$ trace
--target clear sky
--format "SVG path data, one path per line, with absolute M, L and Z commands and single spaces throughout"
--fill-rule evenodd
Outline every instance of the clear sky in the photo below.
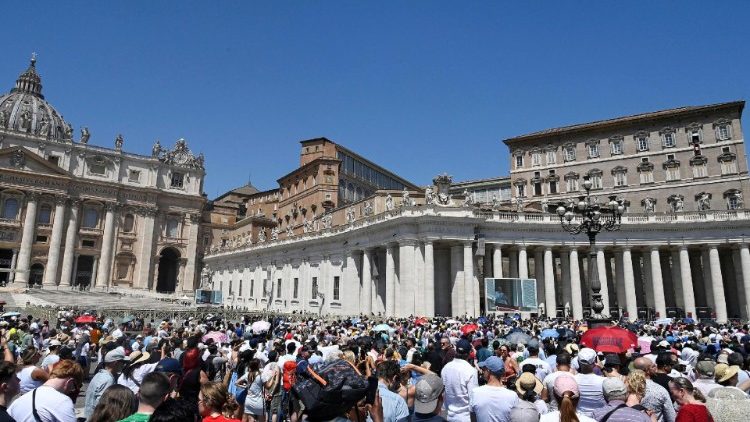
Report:
M 508 151 L 501 139 L 552 127 L 662 109 L 750 98 L 750 1 L 629 1 L 514 1 L 347 1 L 251 1 L 3 2 L 2 36 L 4 47 L 0 64 L 0 90 L 9 90 L 35 50 L 47 100 L 77 129 L 88 125 L 92 143 L 111 147 L 118 132 L 123 134 L 127 151 L 149 154 L 155 139 L 171 147 L 177 138 L 186 138 L 192 150 L 207 155 L 206 193 L 211 197 L 249 181 L 261 190 L 277 187 L 276 178 L 298 167 L 299 140 L 325 136 L 420 185 L 427 185 L 435 175 L 446 172 L 461 180 L 508 175 Z

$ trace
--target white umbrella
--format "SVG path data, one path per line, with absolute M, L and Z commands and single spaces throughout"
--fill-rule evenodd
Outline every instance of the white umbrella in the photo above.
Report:
M 251 326 L 251 328 L 254 334 L 259 334 L 265 332 L 266 332 L 270 329 L 271 325 L 269 322 L 265 321 L 255 321 Z

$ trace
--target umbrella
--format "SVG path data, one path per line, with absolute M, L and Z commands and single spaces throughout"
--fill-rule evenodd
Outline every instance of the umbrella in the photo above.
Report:
M 558 328 L 557 330 L 559 334 L 559 337 L 567 339 L 572 339 L 576 337 L 576 335 L 574 331 L 570 329 L 566 328 Z
M 465 335 L 468 335 L 469 333 L 477 331 L 479 327 L 477 326 L 479 325 L 471 323 L 465 325 L 461 327 L 460 331 Z
M 527 334 L 520 331 L 514 331 L 504 337 L 512 344 L 526 344 L 532 337 Z
M 663 318 L 653 322 L 653 325 L 657 326 L 660 325 L 665 325 L 663 326 L 671 325 L 673 321 L 672 320 L 671 318 Z
M 624 353 L 629 349 L 635 347 L 638 343 L 638 339 L 634 332 L 618 327 L 597 327 L 589 330 L 582 336 L 580 344 L 592 348 L 598 352 L 619 353 Z
M 394 331 L 396 330 L 388 325 L 389 324 L 382 323 L 373 327 L 373 330 L 377 332 L 386 331 Z
M 444 322 L 447 324 L 454 324 L 460 322 L 454 319 L 448 319 L 448 320 Z
M 487 318 L 486 318 L 482 316 L 477 319 L 477 322 L 480 324 L 486 324 L 487 322 Z
M 14 312 L 10 311 L 12 312 L 7 312 L 3 313 L 0 317 L 4 318 L 9 317 L 19 316 L 22 315 L 18 312 Z
M 270 322 L 264 321 L 256 321 L 251 325 L 251 329 L 254 334 L 260 334 L 264 332 L 267 332 L 271 327 L 271 326 Z
M 213 339 L 214 343 L 226 343 L 227 341 L 227 337 L 225 333 L 218 331 L 212 331 L 202 337 L 202 342 L 206 343 L 205 342 L 209 339 Z
M 415 320 L 415 325 L 421 325 L 419 326 L 425 325 L 429 323 L 429 321 L 427 318 L 423 317 L 422 317 Z
M 556 338 L 560 337 L 560 334 L 558 330 L 551 328 L 550 328 L 543 330 L 541 333 L 541 338 L 543 339 L 552 338 Z
M 135 320 L 136 319 L 135 316 L 131 315 L 125 315 L 120 321 L 121 323 L 126 324 L 131 322 Z
M 95 317 L 91 315 L 83 315 L 75 319 L 75 323 L 92 323 L 96 322 L 96 317 Z
M 688 324 L 694 324 L 695 322 L 696 321 L 692 318 L 688 318 L 690 317 L 686 318 L 683 318 L 683 323 Z

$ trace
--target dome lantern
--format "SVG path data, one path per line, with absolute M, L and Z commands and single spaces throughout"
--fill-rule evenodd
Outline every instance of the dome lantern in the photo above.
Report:
M 36 53 L 32 53 L 29 67 L 24 72 L 20 74 L 15 86 L 11 91 L 11 93 L 17 92 L 30 94 L 42 99 L 43 100 L 41 79 L 36 70 L 35 63 L 36 65 Z

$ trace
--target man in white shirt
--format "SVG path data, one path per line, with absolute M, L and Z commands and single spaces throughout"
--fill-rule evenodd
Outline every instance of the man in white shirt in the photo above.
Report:
M 445 403 L 444 405 L 447 410 L 447 419 L 450 421 L 463 422 L 470 422 L 470 393 L 474 388 L 478 387 L 478 375 L 476 369 L 466 361 L 472 349 L 471 343 L 468 340 L 462 339 L 456 343 L 456 354 L 455 358 L 443 367 L 441 373 L 441 377 L 445 387 Z
M 83 383 L 84 376 L 82 368 L 75 362 L 68 360 L 61 360 L 55 367 L 50 375 L 49 380 L 39 387 L 26 393 L 14 401 L 8 409 L 8 414 L 18 422 L 77 422 L 74 406 L 74 401 L 78 396 Z
M 593 349 L 587 348 L 582 348 L 578 355 L 579 373 L 574 376 L 580 392 L 580 399 L 577 410 L 584 415 L 591 417 L 594 411 L 607 405 L 603 395 L 602 385 L 604 378 L 593 373 L 593 369 L 597 362 L 597 354 Z
M 539 350 L 538 346 L 534 345 L 527 346 L 529 357 L 523 360 L 519 365 L 522 369 L 527 364 L 533 365 L 536 369 L 535 373 L 536 377 L 540 380 L 544 380 L 546 376 L 550 374 L 552 371 L 549 364 L 545 361 L 539 358 Z
M 482 371 L 483 376 L 487 380 L 487 384 L 483 386 L 475 388 L 470 391 L 470 401 L 471 417 L 472 421 L 505 422 L 509 422 L 511 410 L 519 400 L 518 395 L 512 391 L 508 390 L 501 381 L 504 375 L 505 368 L 503 360 L 496 356 L 491 356 L 484 361 L 478 364 Z
M 572 377 L 574 376 L 571 372 L 571 355 L 565 351 L 556 356 L 556 371 L 551 373 L 544 378 L 542 382 L 545 388 L 543 395 L 548 404 L 549 411 L 554 411 L 558 410 L 558 404 L 552 394 L 555 381 L 559 376 L 568 376 Z

